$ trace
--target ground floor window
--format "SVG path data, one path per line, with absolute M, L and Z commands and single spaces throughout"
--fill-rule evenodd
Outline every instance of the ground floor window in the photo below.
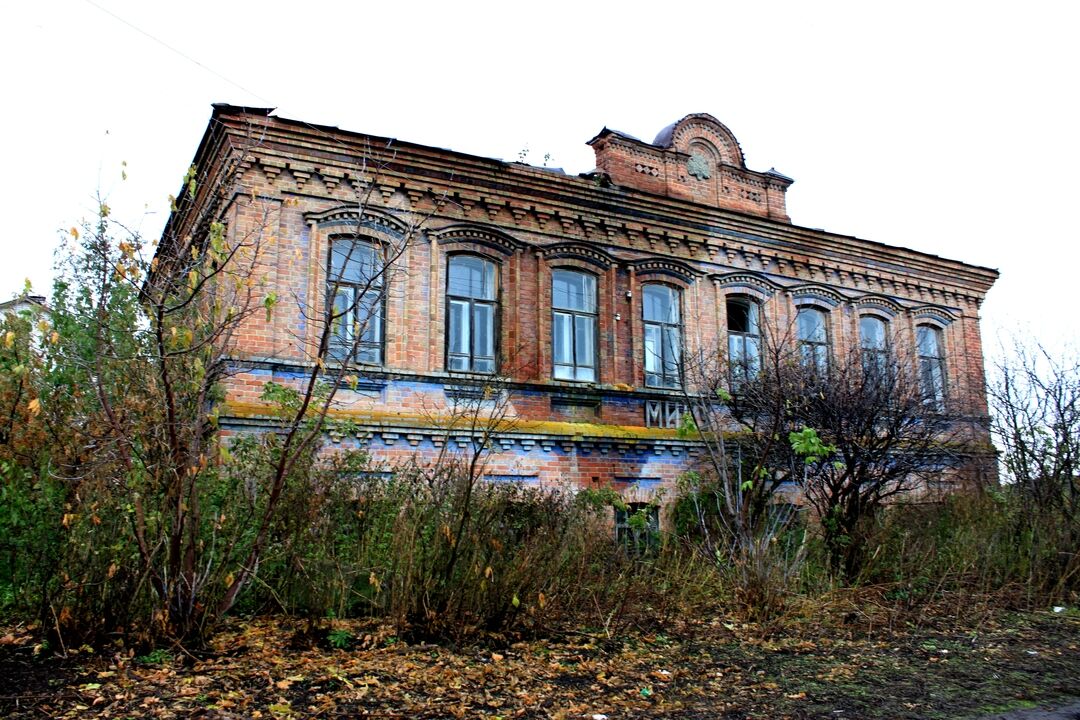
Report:
M 644 555 L 659 547 L 659 509 L 656 505 L 648 503 L 627 503 L 625 509 L 615 508 L 615 536 L 617 545 L 624 548 L 632 555 Z

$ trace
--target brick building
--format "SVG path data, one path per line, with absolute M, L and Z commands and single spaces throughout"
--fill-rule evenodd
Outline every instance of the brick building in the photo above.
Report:
M 202 186 L 174 212 L 167 234 L 199 233 L 210 218 L 224 222 L 231 238 L 260 232 L 271 239 L 260 276 L 279 301 L 272 317 L 252 315 L 237 336 L 222 425 L 231 431 L 264 425 L 268 410 L 259 399 L 265 381 L 290 382 L 309 369 L 322 313 L 335 303 L 350 309 L 334 331 L 330 357 L 348 351 L 363 370 L 355 386 L 342 391 L 334 413 L 357 421 L 361 430 L 333 442 L 367 447 L 376 461 L 433 453 L 445 443 L 468 442 L 442 422 L 460 400 L 475 398 L 494 372 L 505 378 L 512 427 L 499 436 L 488 469 L 490 476 L 545 484 L 613 483 L 634 500 L 646 500 L 691 464 L 698 450 L 671 427 L 679 415 L 679 356 L 688 347 L 718 347 L 745 358 L 757 352 L 761 327 L 797 328 L 808 353 L 822 361 L 855 346 L 918 345 L 930 396 L 945 398 L 979 428 L 987 416 L 978 309 L 997 272 L 928 254 L 791 224 L 784 201 L 792 180 L 777 172 L 748 170 L 733 133 L 708 114 L 687 115 L 648 142 L 606 128 L 589 141 L 596 154 L 596 170 L 579 176 L 273 117 L 270 110 L 217 105 L 194 161 Z M 374 281 L 368 271 L 388 247 L 400 251 L 394 270 Z

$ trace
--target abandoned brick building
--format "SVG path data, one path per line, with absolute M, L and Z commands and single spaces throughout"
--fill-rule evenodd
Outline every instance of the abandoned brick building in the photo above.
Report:
M 747 170 L 739 143 L 726 127 L 708 114 L 689 114 L 648 142 L 605 128 L 589 141 L 596 154 L 596 170 L 579 176 L 275 117 L 270 110 L 218 105 L 193 162 L 204 186 L 193 200 L 184 200 L 170 221 L 172 232 L 193 232 L 209 217 L 221 220 L 232 238 L 260 232 L 274 239 L 263 259 L 262 280 L 279 300 L 272 317 L 254 313 L 237 336 L 221 424 L 232 431 L 264 425 L 268 410 L 259 398 L 266 380 L 289 382 L 311 367 L 310 344 L 321 307 L 366 293 L 377 300 L 355 306 L 364 321 L 355 350 L 359 381 L 340 393 L 334 414 L 356 420 L 361 431 L 333 442 L 367 447 L 375 462 L 433 453 L 445 443 L 468 442 L 440 421 L 460 398 L 469 398 L 495 373 L 504 378 L 513 426 L 498 436 L 487 470 L 490 477 L 547 485 L 614 484 L 634 502 L 649 499 L 692 463 L 698 447 L 672 429 L 680 414 L 679 356 L 685 346 L 716 347 L 752 362 L 763 325 L 796 328 L 807 352 L 821 363 L 850 347 L 882 349 L 895 342 L 917 347 L 929 397 L 942 398 L 977 423 L 987 415 L 978 310 L 997 272 L 928 254 L 795 225 L 786 212 L 785 195 L 793 180 L 777 172 Z M 402 250 L 396 271 L 362 288 L 365 272 L 388 244 Z M 334 337 L 348 345 L 351 324 L 345 318 Z

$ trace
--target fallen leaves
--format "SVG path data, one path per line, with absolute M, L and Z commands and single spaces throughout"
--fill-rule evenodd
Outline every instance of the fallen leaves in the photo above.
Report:
M 1039 673 L 1026 675 L 1063 686 L 1080 682 L 1080 629 L 1058 617 L 1059 635 L 1007 628 L 974 642 L 941 636 L 889 636 L 888 642 L 857 640 L 815 626 L 813 639 L 802 633 L 736 637 L 720 623 L 664 629 L 664 634 L 627 635 L 614 641 L 577 632 L 560 642 L 540 640 L 457 650 L 430 645 L 410 646 L 391 641 L 394 631 L 371 622 L 334 621 L 334 627 L 373 641 L 350 651 L 295 645 L 303 625 L 271 617 L 233 624 L 218 636 L 212 653 L 198 660 L 177 652 L 159 666 L 127 662 L 105 653 L 84 656 L 68 671 L 47 670 L 61 660 L 32 660 L 34 634 L 20 629 L 0 629 L 0 677 L 13 666 L 12 653 L 23 653 L 21 686 L 58 681 L 17 707 L 0 698 L 0 714 L 63 717 L 246 717 L 268 719 L 335 716 L 503 718 L 613 718 L 683 715 L 786 718 L 831 717 L 889 718 L 921 716 L 948 701 L 974 715 L 984 695 L 956 696 L 957 688 L 976 687 L 978 679 L 1004 674 L 1025 661 L 1039 666 Z M 889 698 L 865 689 L 888 683 Z M 927 657 L 944 658 L 950 663 L 927 664 Z M 1033 658 L 1024 651 L 1035 648 L 1041 653 Z M 1022 687 L 1033 696 L 1038 688 Z

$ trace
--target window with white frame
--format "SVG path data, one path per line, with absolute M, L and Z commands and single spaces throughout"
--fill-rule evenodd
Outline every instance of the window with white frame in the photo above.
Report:
M 916 341 L 921 389 L 926 406 L 937 412 L 943 411 L 946 397 L 946 379 L 943 334 L 939 328 L 928 325 L 919 325 L 916 329 Z
M 446 300 L 447 310 L 447 324 L 446 353 L 448 370 L 490 373 L 496 371 L 496 341 L 498 308 L 497 301 L 497 266 L 493 262 L 474 255 L 453 255 L 448 260 Z
M 828 315 L 822 310 L 815 307 L 806 306 L 798 308 L 797 321 L 797 337 L 800 356 L 806 367 L 820 374 L 824 374 L 828 371 L 829 355 L 829 336 L 827 326 Z
M 642 296 L 643 300 L 645 383 L 648 387 L 681 388 L 681 338 L 682 334 L 679 290 L 663 284 L 648 284 L 643 286 Z
M 552 271 L 552 340 L 553 374 L 555 379 L 595 382 L 597 378 L 597 280 L 595 276 L 585 272 L 563 269 L 557 269 Z
M 759 305 L 754 301 L 743 298 L 729 298 L 726 302 L 726 309 L 728 340 L 728 357 L 731 385 L 736 390 L 750 380 L 756 377 L 760 370 L 761 335 Z
M 329 318 L 332 330 L 329 348 L 330 357 L 339 361 L 351 361 L 379 366 L 383 363 L 384 311 L 384 272 L 380 246 L 372 242 L 351 236 L 332 238 L 330 247 L 328 279 Z

